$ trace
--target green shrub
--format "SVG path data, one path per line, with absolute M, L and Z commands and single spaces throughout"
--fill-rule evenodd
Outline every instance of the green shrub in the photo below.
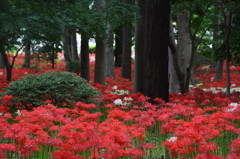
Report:
M 5 90 L 5 94 L 13 96 L 11 103 L 11 110 L 16 112 L 16 109 L 25 109 L 30 110 L 34 107 L 48 103 L 51 103 L 59 107 L 73 107 L 75 103 L 79 101 L 88 103 L 93 102 L 95 97 L 98 96 L 98 92 L 83 79 L 71 73 L 67 72 L 46 72 L 48 73 L 43 73 L 39 75 L 28 75 L 19 80 L 15 81 L 16 82 L 11 82 Z

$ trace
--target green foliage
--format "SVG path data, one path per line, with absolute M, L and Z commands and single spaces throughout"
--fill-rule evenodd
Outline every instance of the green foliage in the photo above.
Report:
M 66 67 L 67 71 L 71 72 L 80 73 L 80 62 L 76 60 L 72 60 L 74 61 L 69 61 L 65 64 L 68 65 Z
M 28 75 L 21 79 L 10 83 L 6 89 L 5 92 L 6 95 L 11 95 L 13 96 L 11 108 L 11 111 L 16 111 L 16 109 L 25 109 L 30 110 L 34 107 L 41 105 L 46 104 L 46 100 L 47 101 L 59 107 L 73 107 L 75 103 L 79 101 L 88 103 L 93 102 L 95 97 L 99 95 L 95 88 L 91 87 L 85 80 L 79 77 L 68 72 L 56 72 L 52 71 L 54 72 L 49 72 L 43 73 L 39 75 Z
M 91 53 L 95 53 L 96 49 L 96 46 L 89 46 L 89 52 Z

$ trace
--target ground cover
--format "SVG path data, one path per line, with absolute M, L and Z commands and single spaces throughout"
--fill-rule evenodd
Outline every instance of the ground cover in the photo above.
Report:
M 0 84 L 1 92 L 3 96 L 1 100 L 0 109 L 0 158 L 54 158 L 58 159 L 99 158 L 113 159 L 118 158 L 152 158 L 207 159 L 236 159 L 240 158 L 240 107 L 239 102 L 240 90 L 240 73 L 239 75 L 240 67 L 236 66 L 231 66 L 232 90 L 232 97 L 225 97 L 224 91 L 225 85 L 225 79 L 217 81 L 213 81 L 214 75 L 208 67 L 199 67 L 196 71 L 196 83 L 189 93 L 183 95 L 179 94 L 171 94 L 170 103 L 165 103 L 160 99 L 155 99 L 157 104 L 151 104 L 146 97 L 139 93 L 133 93 L 133 82 L 120 78 L 120 69 L 116 69 L 116 79 L 108 78 L 105 86 L 89 82 L 99 91 L 101 95 L 98 103 L 87 104 L 82 102 L 77 102 L 74 108 L 57 108 L 50 100 L 46 101 L 47 104 L 35 108 L 31 111 L 23 110 L 19 110 L 12 114 L 8 112 L 12 97 L 3 93 L 8 84 L 5 80 L 5 71 L 1 69 Z M 47 63 L 41 63 L 37 69 L 25 69 L 19 67 L 22 62 L 20 57 L 13 71 L 13 79 L 16 80 L 27 74 L 38 74 L 50 70 Z M 58 60 L 56 70 L 64 71 L 64 64 L 62 60 Z M 93 68 L 91 71 L 91 79 L 93 79 Z M 95 65 L 91 62 L 91 69 Z

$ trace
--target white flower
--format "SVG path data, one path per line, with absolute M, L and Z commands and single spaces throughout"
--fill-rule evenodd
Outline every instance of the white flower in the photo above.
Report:
M 112 94 L 119 95 L 129 94 L 128 90 L 114 90 L 116 91 L 112 92 Z
M 166 141 L 172 142 L 175 142 L 177 139 L 178 138 L 174 136 L 170 138 Z
M 189 85 L 189 88 L 194 88 L 194 86 L 193 85 Z
M 124 100 L 127 101 L 131 101 L 134 100 L 130 97 L 124 97 Z
M 116 85 L 112 87 L 113 90 L 117 90 L 118 87 Z
M 196 84 L 196 87 L 202 86 L 204 84 L 202 83 L 198 83 L 200 84 Z
M 231 112 L 237 109 L 237 108 L 239 104 L 237 103 L 230 103 L 229 106 L 233 107 L 231 108 L 226 110 L 226 112 Z
M 116 105 L 123 105 L 123 103 L 121 99 L 117 99 L 112 102 Z
M 17 110 L 16 114 L 19 116 L 21 116 L 21 111 L 19 110 Z
M 210 69 L 210 65 L 207 65 L 200 68 L 203 70 L 207 70 Z

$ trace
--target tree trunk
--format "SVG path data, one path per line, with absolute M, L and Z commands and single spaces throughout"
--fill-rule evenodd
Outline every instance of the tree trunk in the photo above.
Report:
M 185 73 L 184 74 L 185 80 L 185 85 L 188 89 L 189 80 L 191 79 L 188 80 L 188 72 L 192 75 L 189 75 L 193 78 L 192 68 L 190 68 L 190 63 L 192 52 L 192 42 L 189 30 L 189 21 L 190 15 L 189 11 L 180 11 L 177 16 L 178 28 L 178 50 L 179 56 L 178 54 L 179 59 L 179 63 L 181 68 L 181 72 Z
M 2 42 L 1 40 L 0 43 L 0 53 L 2 56 L 4 64 L 6 67 L 5 66 L 6 70 L 6 79 L 7 81 L 11 81 L 12 77 L 12 68 L 9 62 L 6 52 L 5 47 Z
M 225 24 L 225 34 L 226 50 L 226 80 L 227 78 L 226 85 L 226 96 L 229 97 L 230 95 L 231 80 L 230 75 L 230 41 L 231 25 L 232 16 L 231 5 L 231 0 L 228 0 L 228 10 L 226 15 Z
M 81 59 L 80 57 L 81 63 L 80 61 L 81 65 L 81 77 L 87 80 L 88 81 L 90 80 L 89 69 L 89 36 L 88 38 L 87 33 L 82 33 L 81 36 Z
M 52 69 L 56 68 L 55 67 L 55 54 L 56 54 L 54 50 L 51 55 L 51 59 Z M 53 47 L 54 49 L 54 44 Z
M 71 45 L 71 57 L 72 61 L 79 61 L 79 59 L 77 49 L 77 44 L 76 31 L 76 27 L 71 27 L 70 30 L 70 37 L 71 43 L 70 41 Z
M 72 71 L 70 66 L 71 60 L 71 53 L 70 49 L 71 51 L 70 47 L 71 47 L 70 43 L 70 39 L 69 30 L 67 26 L 63 26 L 63 45 L 64 57 L 66 65 L 66 70 L 68 71 Z
M 218 60 L 217 63 L 216 67 L 216 71 L 215 80 L 217 80 L 222 79 L 223 69 L 223 60 Z
M 131 54 L 132 38 L 132 27 L 130 26 L 126 26 L 128 27 L 124 27 L 123 32 L 123 45 L 122 62 L 122 77 L 131 80 Z
M 182 94 L 187 92 L 187 88 L 185 84 L 186 84 L 185 81 L 185 75 L 182 73 L 179 62 L 179 58 L 178 57 L 179 55 L 176 43 L 175 42 L 174 34 L 173 29 L 172 23 L 170 20 L 170 29 L 169 44 L 168 44 L 172 54 L 174 69 L 175 69 L 176 73 L 179 83 L 180 91 Z
M 94 81 L 95 83 L 99 83 L 103 85 L 105 84 L 106 78 L 106 47 L 105 45 L 106 33 L 104 29 L 105 28 L 102 28 L 102 32 L 97 34 L 96 39 L 96 55 L 95 66 Z M 105 0 L 96 0 L 94 5 L 95 5 L 94 7 L 99 13 L 104 12 L 102 11 L 105 5 Z M 103 18 L 105 17 L 100 17 Z
M 115 67 L 121 67 L 122 63 L 122 54 L 123 38 L 123 30 L 121 27 L 119 30 L 118 28 L 115 32 L 115 48 L 114 52 L 115 60 Z
M 169 98 L 169 94 L 168 71 L 168 44 L 169 34 L 170 12 L 170 4 L 169 0 L 161 0 L 163 1 L 155 0 L 149 0 L 147 6 L 147 17 L 146 48 L 146 90 L 145 95 L 152 99 L 157 98 L 161 98 L 167 102 L 168 102 Z
M 113 34 L 112 25 L 110 24 L 107 25 L 106 34 L 107 37 L 106 42 L 106 76 L 109 77 L 113 77 L 114 79 L 114 58 L 113 43 Z
M 123 31 L 123 45 L 122 62 L 122 77 L 127 79 L 131 80 L 131 55 L 132 39 L 132 25 L 130 24 L 126 24 L 128 25 L 124 26 Z M 132 0 L 125 0 L 125 3 L 132 4 Z
M 134 92 L 137 92 L 144 93 L 145 79 L 145 66 L 145 62 L 146 42 L 145 38 L 146 34 L 145 29 L 146 31 L 146 0 L 142 0 L 135 2 L 138 4 L 135 4 L 139 7 L 140 11 L 141 20 L 138 21 L 136 25 L 136 29 L 135 36 L 136 34 L 135 49 L 135 59 L 134 84 Z
M 175 69 L 173 59 L 173 54 L 171 52 L 170 47 L 168 51 L 169 59 L 169 65 L 168 69 L 169 75 L 169 93 L 179 93 L 179 84 L 177 75 Z
M 212 70 L 216 67 L 218 63 L 221 63 L 222 59 L 216 59 L 216 52 L 218 49 L 218 45 L 220 33 L 219 24 L 220 26 L 220 15 L 219 11 L 221 8 L 219 5 L 219 3 L 216 3 L 214 6 L 214 16 L 212 20 L 213 23 L 216 27 L 213 28 L 213 42 L 212 46 L 213 50 L 212 55 L 212 59 L 211 70 Z M 221 78 L 222 78 L 222 75 L 217 75 L 217 72 L 216 73 L 216 78 L 217 76 Z M 218 72 L 218 73 L 222 73 L 222 71 Z
M 30 68 L 30 61 L 31 57 L 30 50 L 30 43 L 26 43 L 25 46 L 25 51 L 24 62 L 23 67 L 28 68 Z
M 99 83 L 104 85 L 105 84 L 106 72 L 106 53 L 104 41 L 102 37 L 100 38 L 101 37 L 96 37 L 96 55 L 95 68 L 94 81 L 95 83 Z
M 4 61 L 2 55 L 0 53 L 0 69 L 4 69 L 5 67 Z

